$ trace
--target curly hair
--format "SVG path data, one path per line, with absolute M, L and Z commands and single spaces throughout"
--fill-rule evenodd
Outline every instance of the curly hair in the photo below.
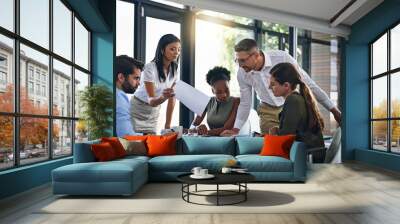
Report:
M 215 82 L 221 80 L 230 81 L 230 71 L 225 68 L 220 66 L 217 66 L 210 70 L 209 70 L 207 74 L 206 75 L 206 80 L 208 84 L 212 86 Z

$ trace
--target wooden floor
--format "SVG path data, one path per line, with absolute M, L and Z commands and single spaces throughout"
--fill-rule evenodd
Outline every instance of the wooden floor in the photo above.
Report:
M 247 224 L 260 223 L 302 223 L 306 224 L 321 223 L 359 223 L 400 224 L 400 174 L 387 171 L 357 163 L 314 165 L 310 169 L 308 183 L 317 183 L 347 201 L 361 201 L 368 205 L 358 214 L 149 214 L 36 214 L 32 212 L 53 200 L 49 184 L 0 202 L 0 223 L 26 223 L 30 224 L 71 223 L 82 223 L 87 224 L 91 223 L 118 224 L 127 224 L 131 223 L 144 224 L 181 224 L 198 224 L 218 224 L 223 223 L 234 224 L 243 223 Z

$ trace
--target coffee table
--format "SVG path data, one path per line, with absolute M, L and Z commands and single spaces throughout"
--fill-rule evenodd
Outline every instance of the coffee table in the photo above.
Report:
M 186 174 L 178 175 L 177 180 L 182 183 L 182 199 L 189 203 L 203 205 L 218 205 L 216 206 L 231 205 L 241 203 L 247 200 L 247 193 L 249 190 L 246 184 L 255 180 L 254 176 L 248 173 L 227 173 L 229 174 L 215 173 L 213 174 L 215 177 L 211 179 L 194 179 L 190 177 L 191 173 Z M 194 202 L 190 200 L 191 196 L 216 197 L 216 204 L 206 204 Z M 240 196 L 239 200 L 229 203 L 225 203 L 221 202 L 222 197 L 231 197 L 233 196 Z M 197 185 L 215 185 L 217 189 L 209 190 L 198 190 Z M 238 186 L 237 190 L 230 190 L 220 189 L 220 185 L 234 185 Z M 192 191 L 190 190 L 190 186 L 194 185 L 196 190 Z M 216 194 L 205 194 L 211 192 Z

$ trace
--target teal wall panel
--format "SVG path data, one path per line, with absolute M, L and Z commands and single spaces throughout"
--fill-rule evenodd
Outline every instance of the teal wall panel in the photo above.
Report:
M 354 45 L 346 45 L 346 77 L 345 86 L 346 90 L 345 103 L 345 110 L 342 114 L 345 116 L 344 131 L 344 144 L 342 156 L 346 160 L 350 160 L 354 159 L 354 148 L 360 147 L 363 148 L 368 148 L 369 122 L 369 99 L 368 64 L 368 49 L 367 45 Z
M 369 113 L 370 98 L 369 93 L 369 44 L 381 34 L 393 25 L 400 22 L 400 0 L 386 0 L 370 12 L 351 27 L 351 34 L 346 44 L 345 53 L 346 51 L 345 67 L 345 84 L 344 109 L 343 113 L 345 117 L 343 126 L 343 160 L 353 160 L 353 159 L 392 170 L 399 170 L 400 164 L 399 156 L 386 153 L 376 152 L 369 149 L 370 132 Z
M 113 69 L 113 63 L 114 57 L 113 48 L 113 33 L 92 33 L 92 67 L 93 83 L 97 83 L 104 84 L 112 89 L 114 84 Z
M 400 172 L 400 155 L 396 154 L 389 153 L 364 149 L 356 149 L 355 152 L 355 160 L 366 163 L 371 165 L 380 167 L 391 170 Z
M 30 189 L 47 183 L 51 180 L 51 171 L 56 168 L 62 166 L 67 165 L 72 163 L 72 157 L 57 160 L 49 161 L 43 163 L 31 165 L 10 170 L 0 172 L 0 199 L 11 196 L 13 195 Z

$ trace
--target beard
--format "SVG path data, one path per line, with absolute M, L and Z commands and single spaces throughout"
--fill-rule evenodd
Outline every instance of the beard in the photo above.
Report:
M 121 86 L 123 91 L 128 94 L 132 94 L 135 93 L 135 92 L 137 88 L 138 87 L 133 86 L 127 81 L 125 80 L 122 84 Z
M 245 72 L 250 72 L 251 70 L 249 67 L 245 66 L 243 67 L 242 67 Z

